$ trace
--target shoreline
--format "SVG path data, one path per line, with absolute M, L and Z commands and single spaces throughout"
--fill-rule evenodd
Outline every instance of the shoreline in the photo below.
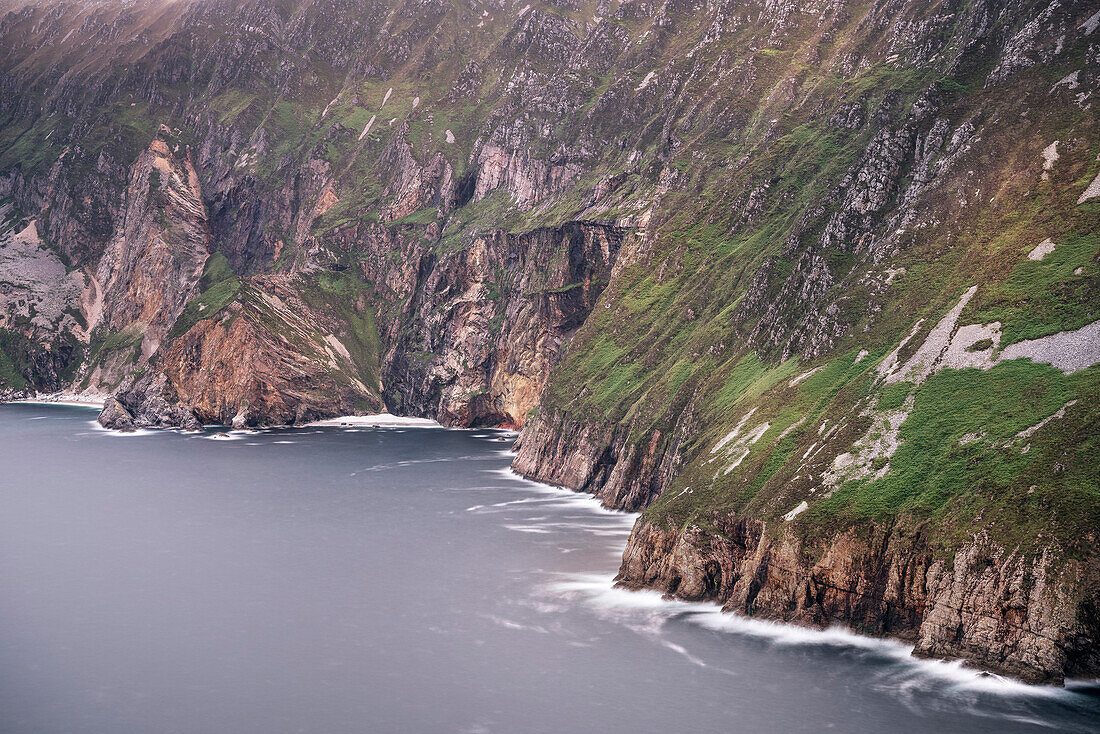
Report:
M 443 425 L 431 419 L 413 417 L 397 416 L 387 413 L 381 413 L 370 415 L 348 415 L 314 421 L 290 427 L 313 427 L 317 426 L 328 427 L 405 427 L 446 428 Z
M 297 424 L 279 424 L 256 426 L 239 429 L 220 424 L 207 424 L 202 427 L 206 429 L 221 427 L 233 431 L 241 430 L 245 431 L 278 428 L 335 427 L 360 428 L 368 427 L 383 428 L 441 428 L 451 430 L 456 428 L 446 426 L 432 419 L 407 416 L 399 416 L 388 413 L 365 415 L 345 415 Z M 0 404 L 43 405 L 51 405 L 102 410 L 106 403 L 107 397 L 99 399 L 87 396 L 68 393 L 53 393 L 29 398 L 20 398 L 8 400 L 0 400 Z M 510 430 L 481 427 L 458 428 L 458 430 Z M 143 428 L 174 428 L 171 426 L 143 426 Z M 106 430 L 121 430 L 112 428 Z
M 6 401 L 11 404 L 25 404 L 58 405 L 72 407 L 93 408 L 101 410 L 105 404 L 105 399 L 96 399 L 80 395 L 65 393 L 54 393 L 30 398 L 24 398 Z
M 164 466 L 155 457 L 185 456 L 178 467 L 234 466 L 233 482 L 219 470 L 206 480 L 191 482 L 186 471 L 172 471 L 167 482 L 129 481 L 123 490 L 109 482 L 88 482 L 93 491 L 76 486 L 72 493 L 96 509 L 95 522 L 109 522 L 116 514 L 142 522 L 156 510 L 188 534 L 169 534 L 182 568 L 190 548 L 200 547 L 208 558 L 227 557 L 192 539 L 209 537 L 204 518 L 230 516 L 224 548 L 239 551 L 242 537 L 262 539 L 247 546 L 265 552 L 273 529 L 289 539 L 279 546 L 289 557 L 302 540 L 315 540 L 334 527 L 346 528 L 347 548 L 366 551 L 365 558 L 384 557 L 387 542 L 362 545 L 358 539 L 383 508 L 404 515 L 410 504 L 432 514 L 444 505 L 422 547 L 487 549 L 493 564 L 471 563 L 461 565 L 491 579 L 485 591 L 503 591 L 498 600 L 458 605 L 479 627 L 465 625 L 507 652 L 508 660 L 522 660 L 533 644 L 552 652 L 577 641 L 590 643 L 573 670 L 604 670 L 603 660 L 615 660 L 625 671 L 637 659 L 685 690 L 721 692 L 737 686 L 772 690 L 803 665 L 819 670 L 826 681 L 842 681 L 836 694 L 877 707 L 894 700 L 960 716 L 1008 710 L 991 724 L 1012 728 L 1008 715 L 1043 714 L 1042 721 L 1079 721 L 1082 693 L 1024 686 L 993 677 L 983 677 L 957 664 L 912 659 L 909 646 L 838 630 L 808 630 L 792 625 L 742 619 L 722 612 L 717 604 L 671 601 L 657 591 L 637 592 L 614 588 L 613 580 L 629 529 L 638 513 L 608 509 L 591 494 L 524 477 L 511 470 L 502 443 L 471 437 L 496 433 L 482 430 L 468 435 L 410 431 L 400 437 L 397 431 L 306 431 L 300 440 L 293 431 L 275 430 L 256 448 L 245 441 L 215 445 L 176 434 L 153 439 L 152 454 L 134 443 L 119 449 L 101 434 L 74 441 L 84 457 L 95 457 L 96 475 L 110 477 L 116 456 L 143 459 L 123 466 Z M 330 569 L 331 558 L 340 557 L 326 535 L 315 560 L 302 565 L 302 575 L 322 570 L 315 588 L 341 596 L 340 578 L 361 579 L 364 572 L 355 566 L 344 574 Z M 84 420 L 78 411 L 66 419 L 24 423 L 18 420 L 41 410 L 9 415 L 13 431 L 34 431 L 45 438 L 82 433 Z M 374 473 L 348 478 L 366 467 L 391 467 L 411 451 L 422 458 L 455 462 L 396 469 L 413 482 L 393 483 Z M 136 551 L 147 550 L 149 535 L 117 533 L 140 541 L 125 547 L 135 565 L 147 563 Z M 305 464 L 333 469 L 312 482 L 302 482 L 293 467 Z M 256 462 L 292 469 L 271 472 L 278 486 L 251 477 Z M 136 502 L 146 496 L 171 498 L 169 507 L 197 508 L 184 516 L 160 511 L 163 502 Z M 362 634 L 363 623 L 351 613 L 341 630 L 348 640 Z M 426 600 L 424 619 L 435 613 L 438 596 L 430 590 L 416 598 Z M 272 584 L 282 585 L 282 568 L 264 561 Z M 164 574 L 174 589 L 207 588 Z M 242 599 L 268 599 L 242 583 Z M 332 617 L 319 617 L 316 628 L 330 634 Z M 96 532 L 104 548 L 113 543 L 114 532 Z M 775 666 L 753 668 L 747 662 L 776 659 Z M 229 567 L 251 574 L 253 564 L 230 563 Z M 485 569 L 505 569 L 498 584 Z M 635 684 L 623 675 L 619 689 L 628 692 Z M 276 438 L 296 440 L 297 446 L 274 445 Z M 67 504 L 77 517 L 85 502 Z M 520 556 L 519 550 L 533 545 L 542 550 Z M 280 618 L 263 629 L 281 632 Z M 429 637 L 452 635 L 457 624 Z M 413 502 L 408 497 L 412 483 L 420 487 Z M 441 477 L 438 483 L 414 481 L 426 476 Z M 406 610 L 411 604 L 397 599 L 392 606 Z M 108 512 L 114 505 L 128 508 L 126 513 Z M 863 690 L 848 681 L 874 685 Z M 379 616 L 383 630 L 391 623 Z
M 1029 682 L 1014 676 L 995 672 L 960 658 L 922 656 L 914 654 L 915 644 L 892 634 L 868 634 L 840 624 L 821 627 L 789 621 L 749 616 L 724 609 L 721 603 L 714 601 L 691 601 L 666 594 L 654 586 L 629 587 L 618 582 L 621 565 L 611 578 L 588 573 L 589 581 L 565 580 L 558 585 L 560 589 L 579 594 L 589 605 L 610 607 L 624 610 L 651 609 L 667 620 L 684 616 L 692 619 L 702 627 L 720 633 L 765 640 L 780 646 L 830 646 L 875 652 L 945 682 L 962 688 L 1001 695 L 1051 698 L 1069 692 L 1091 692 L 1100 684 L 1100 679 L 1067 678 L 1060 684 Z M 588 510 L 624 516 L 634 522 L 643 515 L 639 512 L 609 507 L 591 493 L 529 478 L 509 467 L 503 470 L 514 478 L 535 486 L 535 490 L 555 494 L 564 492 L 583 498 Z M 632 527 L 618 555 L 622 555 L 633 531 Z
M 1096 679 L 1080 678 L 1066 679 L 1062 685 L 1027 682 L 1013 676 L 996 673 L 959 659 L 924 658 L 912 654 L 913 644 L 893 635 L 869 635 L 841 625 L 822 628 L 789 621 L 768 620 L 725 611 L 719 603 L 665 597 L 659 589 L 652 586 L 630 588 L 615 581 L 618 571 L 597 595 L 627 593 L 640 600 L 657 595 L 670 612 L 707 616 L 709 628 L 753 637 L 799 639 L 805 644 L 835 644 L 859 649 L 873 646 L 894 647 L 898 658 L 960 684 L 1000 688 L 1003 692 L 1031 695 L 1064 691 L 1068 688 L 1090 688 L 1097 683 Z M 310 427 L 447 428 L 434 420 L 381 413 L 362 416 L 342 416 L 296 425 L 264 426 L 263 429 L 289 429 Z M 530 478 L 519 473 L 509 465 L 501 470 L 512 478 L 531 485 L 536 491 L 563 496 L 573 496 L 588 506 L 589 511 L 624 516 L 633 524 L 642 513 L 607 506 L 592 493 Z M 102 403 L 72 395 L 55 394 L 36 398 L 6 401 L 11 404 L 57 406 L 89 409 L 102 407 Z M 614 554 L 620 557 L 626 548 L 632 529 L 622 547 Z M 104 429 L 108 433 L 126 434 L 115 429 Z M 448 429 L 449 430 L 487 430 L 483 428 Z M 230 433 L 251 431 L 231 428 Z M 155 426 L 138 430 L 144 434 Z
M 1066 678 L 1061 685 L 1029 682 L 1014 676 L 997 673 L 958 658 L 923 657 L 913 654 L 915 644 L 896 636 L 867 634 L 839 624 L 822 627 L 749 616 L 724 609 L 721 603 L 713 601 L 692 601 L 668 595 L 653 586 L 631 588 L 617 582 L 620 566 L 610 578 L 599 573 L 582 574 L 556 584 L 559 590 L 577 595 L 592 607 L 622 611 L 649 609 L 666 621 L 680 617 L 689 618 L 699 626 L 721 634 L 765 640 L 779 646 L 835 647 L 874 652 L 919 672 L 960 688 L 1007 696 L 1055 698 L 1067 692 L 1092 691 L 1100 680 L 1085 678 Z M 525 477 L 509 466 L 503 472 L 529 485 L 536 491 L 549 494 L 570 494 L 581 499 L 586 511 L 623 516 L 633 524 L 643 513 L 609 507 L 591 493 Z M 633 531 L 633 527 L 615 555 L 620 558 Z

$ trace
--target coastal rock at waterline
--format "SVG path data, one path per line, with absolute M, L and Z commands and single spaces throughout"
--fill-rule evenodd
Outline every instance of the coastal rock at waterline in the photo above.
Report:
M 934 553 L 925 534 L 879 525 L 810 543 L 782 530 L 770 530 L 760 521 L 715 513 L 703 524 L 692 524 L 681 530 L 639 518 L 627 544 L 617 582 L 626 588 L 654 588 L 678 599 L 715 601 L 730 613 L 821 628 L 839 624 L 867 634 L 890 636 L 914 642 L 916 656 L 957 659 L 1029 682 L 1050 683 L 1096 670 L 1100 623 L 1086 577 L 1097 572 L 1067 559 L 1056 565 L 1045 555 L 1033 559 L 1000 551 L 996 544 L 978 538 L 947 560 Z
M 601 424 L 577 419 L 563 412 L 543 409 L 524 431 L 515 447 L 517 454 L 512 465 L 513 470 L 533 480 L 554 484 L 593 494 L 608 507 L 638 512 L 658 496 L 675 471 L 677 456 L 675 450 L 667 450 L 668 442 L 660 431 L 654 431 L 642 445 L 629 442 L 630 426 Z
M 121 403 L 116 397 L 111 397 L 105 402 L 97 421 L 104 427 L 125 432 L 136 430 L 136 426 L 132 415 Z

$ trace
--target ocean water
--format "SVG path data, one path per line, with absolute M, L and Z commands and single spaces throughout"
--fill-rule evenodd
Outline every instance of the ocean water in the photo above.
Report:
M 817 632 L 725 616 L 711 606 L 664 601 L 657 594 L 613 589 L 611 583 L 634 516 L 609 512 L 584 496 L 526 481 L 509 472 L 511 433 L 438 429 L 309 427 L 245 433 L 148 431 L 126 436 L 99 430 L 91 410 L 35 405 L 0 405 L 0 732 L 24 734 L 79 733 L 490 732 L 1083 732 L 1100 730 L 1100 688 L 1079 681 L 1063 689 L 1028 686 L 975 673 L 955 664 L 914 660 L 905 645 L 835 631 Z

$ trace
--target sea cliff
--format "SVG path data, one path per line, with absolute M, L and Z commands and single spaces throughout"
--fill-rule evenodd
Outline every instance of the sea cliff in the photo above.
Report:
M 595 494 L 606 506 L 643 512 L 624 557 L 620 583 L 720 602 L 732 611 L 816 626 L 834 624 L 915 641 L 918 654 L 955 657 L 1032 681 L 1097 675 L 1100 503 L 1094 463 L 1100 437 L 1100 141 L 1095 93 L 1100 77 L 1100 10 L 1087 3 L 1010 0 L 924 2 L 618 1 L 467 4 L 249 0 L 55 2 L 8 0 L 0 5 L 0 390 L 5 399 L 58 391 L 109 397 L 99 420 L 108 427 L 298 424 L 345 414 L 389 412 L 457 425 L 521 428 L 513 467 L 525 476 Z

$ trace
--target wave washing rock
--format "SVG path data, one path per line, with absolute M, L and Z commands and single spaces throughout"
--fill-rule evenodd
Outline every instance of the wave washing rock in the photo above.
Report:
M 935 556 L 924 531 L 913 533 L 887 526 L 842 533 L 811 545 L 757 520 L 714 515 L 707 530 L 695 525 L 682 530 L 640 519 L 632 532 L 617 581 L 626 588 L 655 588 L 680 599 L 714 601 L 732 613 L 817 627 L 841 625 L 872 635 L 886 635 L 914 642 L 916 655 L 938 658 L 963 658 L 969 663 L 1031 682 L 1060 681 L 1062 676 L 1090 675 L 1097 663 L 1096 569 L 1077 563 L 1051 570 L 1046 558 L 1029 559 L 1007 551 L 985 537 L 962 547 L 949 560 Z

